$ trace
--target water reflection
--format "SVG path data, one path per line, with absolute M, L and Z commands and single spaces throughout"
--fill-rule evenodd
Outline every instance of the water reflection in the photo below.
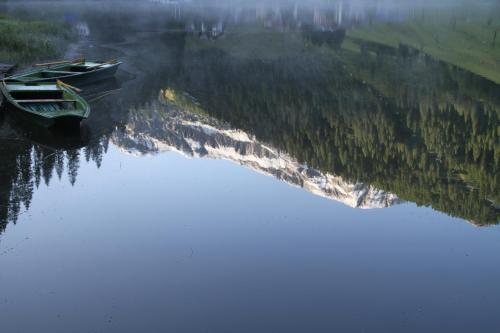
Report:
M 362 183 L 348 182 L 337 176 L 323 173 L 300 163 L 290 156 L 260 142 L 250 135 L 229 125 L 208 116 L 196 105 L 189 106 L 191 97 L 185 95 L 180 97 L 175 91 L 168 89 L 161 92 L 160 102 L 149 103 L 146 108 L 130 110 L 129 122 L 124 129 L 116 131 L 112 142 L 128 153 L 139 155 L 175 151 L 189 157 L 198 157 L 229 160 L 263 174 L 269 175 L 293 185 L 301 187 L 317 195 L 342 202 L 354 208 L 381 208 L 390 206 L 399 202 L 396 196 Z
M 235 327 L 246 332 L 294 332 L 323 331 L 356 332 L 496 332 L 500 324 L 497 312 L 500 269 L 498 262 L 500 228 L 471 228 L 465 220 L 483 226 L 499 223 L 500 119 L 500 86 L 404 45 L 389 46 L 352 38 L 349 28 L 417 14 L 402 10 L 402 1 L 371 1 L 380 7 L 355 14 L 355 1 L 309 1 L 310 6 L 261 1 L 266 6 L 252 6 L 243 0 L 235 6 L 210 6 L 194 0 L 187 4 L 154 4 L 137 7 L 137 0 L 118 6 L 116 2 L 55 2 L 54 7 L 42 2 L 9 2 L 9 15 L 62 20 L 75 27 L 81 38 L 68 48 L 68 58 L 83 55 L 90 59 L 121 59 L 124 63 L 115 79 L 84 89 L 84 96 L 92 102 L 92 113 L 83 132 L 76 134 L 37 131 L 8 119 L 0 118 L 0 279 L 0 313 L 2 332 L 66 332 L 68 327 L 84 332 L 141 332 L 146 327 L 157 332 L 231 332 Z M 463 14 L 457 26 L 463 25 L 469 16 Z M 357 208 L 336 204 L 335 199 Z
M 132 10 L 126 4 L 119 10 L 96 11 L 87 7 L 73 9 L 77 29 L 83 32 L 77 51 L 91 58 L 121 58 L 126 64 L 116 79 L 84 91 L 92 102 L 93 112 L 88 122 L 88 141 L 78 141 L 86 148 L 54 147 L 55 141 L 40 144 L 33 136 L 16 133 L 13 137 L 31 137 L 27 140 L 12 140 L 10 134 L 2 135 L 1 221 L 15 221 L 23 205 L 29 207 L 32 194 L 42 179 L 48 184 L 53 173 L 59 176 L 66 170 L 72 183 L 77 179 L 79 157 L 100 164 L 109 144 L 116 144 L 128 152 L 151 153 L 173 149 L 190 156 L 230 159 L 323 196 L 340 200 L 354 207 L 386 207 L 404 200 L 427 206 L 480 225 L 496 224 L 499 220 L 499 192 L 500 148 L 498 126 L 500 115 L 500 89 L 497 84 L 455 67 L 433 59 L 419 51 L 403 45 L 393 48 L 366 41 L 358 42 L 356 49 L 346 42 L 346 29 L 353 25 L 368 24 L 373 20 L 398 20 L 415 13 L 402 7 L 357 8 L 356 2 L 339 2 L 328 6 L 235 6 L 224 8 L 187 6 L 143 7 Z M 2 133 L 20 132 L 22 128 L 4 120 Z M 19 7 L 11 13 L 25 13 Z M 137 10 L 148 17 L 136 15 Z
M 209 114 L 249 133 L 315 168 L 354 181 L 363 181 L 396 194 L 401 198 L 434 208 L 472 221 L 480 225 L 498 222 L 499 212 L 494 203 L 499 202 L 498 194 L 500 150 L 497 129 L 499 121 L 499 87 L 491 82 L 434 60 L 414 50 L 403 48 L 393 50 L 366 44 L 360 54 L 339 52 L 334 54 L 322 49 L 264 61 L 244 58 L 230 45 L 222 44 L 220 48 L 194 50 L 185 54 L 182 73 L 172 84 L 198 98 Z M 295 43 L 293 35 L 286 43 Z
M 375 22 L 393 22 L 402 20 L 417 13 L 425 5 L 413 3 L 403 3 L 399 1 L 390 1 L 339 0 L 335 1 L 279 1 L 267 2 L 255 1 L 251 2 L 247 1 L 233 2 L 235 1 L 220 2 L 215 7 L 212 3 L 194 2 L 151 1 L 151 2 L 165 5 L 161 9 L 170 12 L 178 19 L 183 19 L 196 16 L 201 20 L 199 27 L 204 24 L 207 32 L 212 28 L 216 31 L 223 31 L 223 27 L 227 24 L 239 24 L 258 23 L 265 28 L 282 31 L 300 29 L 304 26 L 312 26 L 315 30 L 326 31 L 331 31 L 341 27 L 346 27 Z M 208 17 L 218 24 L 212 24 L 206 21 Z M 433 4 L 436 8 L 442 7 L 438 4 Z M 191 22 L 188 26 L 195 26 Z M 428 2 L 425 7 L 429 8 Z
M 48 130 L 31 124 L 22 122 L 3 113 L 0 122 L 0 155 L 2 159 L 2 169 L 0 175 L 0 232 L 4 230 L 8 223 L 15 223 L 21 212 L 29 210 L 34 191 L 39 187 L 42 181 L 49 187 L 53 175 L 60 179 L 66 172 L 69 182 L 73 185 L 76 181 L 79 166 L 80 154 L 84 153 L 87 161 L 91 159 L 98 163 L 102 156 L 103 151 L 95 148 L 101 145 L 89 145 L 88 134 L 85 128 L 78 131 L 73 130 L 69 133 L 61 129 Z M 86 146 L 83 152 L 79 149 Z

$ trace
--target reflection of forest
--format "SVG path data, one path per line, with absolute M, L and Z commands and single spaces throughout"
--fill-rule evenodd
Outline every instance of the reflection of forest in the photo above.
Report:
M 299 187 L 316 195 L 345 204 L 354 208 L 367 209 L 384 208 L 400 203 L 399 199 L 394 195 L 362 183 L 347 182 L 338 176 L 322 173 L 299 162 L 289 155 L 270 146 L 259 142 L 253 136 L 205 114 L 203 109 L 189 95 L 169 89 L 161 90 L 158 102 L 152 101 L 140 108 L 130 109 L 128 125 L 114 132 L 112 142 L 123 151 L 136 156 L 174 151 L 190 158 L 204 158 L 230 161 L 264 175 L 270 176 L 293 186 Z
M 362 54 L 339 52 L 334 53 L 320 49 L 271 61 L 237 59 L 223 50 L 212 48 L 186 54 L 183 76 L 177 80 L 178 86 L 196 96 L 210 114 L 255 135 L 314 167 L 356 181 L 363 181 L 397 194 L 401 198 L 434 208 L 481 224 L 498 223 L 499 211 L 495 206 L 498 201 L 500 150 L 498 126 L 500 115 L 500 89 L 497 85 L 405 49 L 386 53 L 381 50 L 367 48 Z
M 15 223 L 23 207 L 27 210 L 30 206 L 35 188 L 39 187 L 42 181 L 48 186 L 54 174 L 61 180 L 65 172 L 70 183 L 75 184 L 80 160 L 83 155 L 87 161 L 94 160 L 98 166 L 107 147 L 107 140 L 101 140 L 80 150 L 78 146 L 71 148 L 56 147 L 45 142 L 40 143 L 33 140 L 32 136 L 21 135 L 6 124 L 4 118 L 0 122 L 0 155 L 2 159 L 0 174 L 0 233 L 5 229 L 8 223 Z M 49 136 L 45 132 L 43 137 Z M 36 138 L 40 138 L 39 134 Z
M 337 49 L 344 35 L 341 31 L 312 34 L 306 31 L 284 37 L 278 47 L 286 47 L 289 36 L 296 44 L 302 37 L 303 47 L 287 54 L 275 52 L 279 57 L 238 56 L 237 45 L 228 50 L 230 38 L 220 41 L 192 41 L 187 33 L 174 32 L 186 25 L 181 22 L 167 27 L 173 32 L 143 38 L 130 46 L 131 50 L 124 60 L 138 69 L 139 77 L 123 86 L 118 99 L 105 99 L 93 105 L 94 111 L 89 123 L 92 133 L 91 143 L 82 149 L 61 149 L 26 141 L 14 141 L 0 134 L 0 154 L 2 161 L 0 176 L 0 223 L 3 229 L 8 221 L 15 221 L 23 205 L 28 207 L 35 189 L 42 180 L 48 184 L 52 176 L 67 173 L 70 181 L 75 182 L 80 157 L 100 163 L 113 131 L 127 123 L 128 111 L 132 106 L 146 105 L 150 99 L 156 97 L 160 89 L 169 86 L 179 91 L 186 91 L 202 104 L 204 112 L 248 133 L 254 134 L 259 141 L 270 144 L 309 166 L 354 182 L 363 182 L 395 194 L 401 199 L 431 206 L 436 209 L 484 225 L 498 223 L 500 148 L 499 138 L 500 88 L 495 84 L 407 49 L 393 50 L 365 44 L 360 54 Z M 99 30 L 110 34 L 99 38 L 110 39 L 117 30 L 105 29 L 107 22 L 115 22 L 103 16 Z M 98 23 L 89 19 L 89 24 L 94 28 Z M 251 41 L 259 42 L 258 33 Z M 159 62 L 158 53 L 164 55 Z M 131 32 L 120 30 L 124 35 Z

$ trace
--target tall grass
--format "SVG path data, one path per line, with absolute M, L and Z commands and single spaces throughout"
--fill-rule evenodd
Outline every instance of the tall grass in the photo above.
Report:
M 8 18 L 4 16 L 0 18 L 0 63 L 18 63 L 22 64 L 37 60 L 58 57 L 63 53 L 64 47 L 73 37 L 71 29 L 64 24 L 58 23 L 35 21 L 22 21 Z

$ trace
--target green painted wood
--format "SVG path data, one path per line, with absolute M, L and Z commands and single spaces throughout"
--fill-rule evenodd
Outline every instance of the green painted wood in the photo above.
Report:
M 62 99 L 16 99 L 15 101 L 19 103 L 45 103 L 64 102 L 76 102 L 76 100 Z
M 57 80 L 65 81 L 66 80 L 76 81 L 81 80 L 92 80 L 92 78 L 97 78 L 102 79 L 103 77 L 112 76 L 116 70 L 121 64 L 121 62 L 112 63 L 98 62 L 86 62 L 82 64 L 62 64 L 38 68 L 22 73 L 11 75 L 5 78 L 7 81 L 28 82 L 53 82 Z
M 0 82 L 0 89 L 5 99 L 13 106 L 21 112 L 29 113 L 35 116 L 51 120 L 55 120 L 59 118 L 69 117 L 73 117 L 81 120 L 87 118 L 90 113 L 90 108 L 87 102 L 75 92 L 65 87 L 56 85 L 49 83 L 28 83 L 24 84 L 16 83 Z M 30 98 L 25 100 L 18 97 L 16 99 L 11 95 L 15 93 L 29 94 Z M 60 92 L 61 98 L 44 98 L 44 94 L 52 94 Z
M 42 72 L 47 73 L 64 74 L 74 74 L 74 72 L 69 71 L 53 70 L 46 70 Z
M 31 85 L 19 83 L 20 84 L 16 83 L 12 84 L 8 84 L 6 89 L 10 92 L 23 91 L 36 91 L 40 92 L 49 91 L 59 91 L 60 89 L 57 85 L 53 84 L 45 84 L 41 85 L 37 84 L 35 85 Z

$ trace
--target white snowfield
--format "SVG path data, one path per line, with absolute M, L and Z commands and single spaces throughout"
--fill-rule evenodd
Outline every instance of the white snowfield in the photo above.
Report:
M 316 195 L 343 203 L 354 208 L 368 209 L 388 207 L 401 202 L 397 196 L 366 184 L 349 182 L 336 175 L 324 173 L 300 163 L 289 155 L 260 142 L 248 133 L 232 128 L 227 124 L 207 116 L 190 113 L 179 109 L 174 105 L 159 103 L 148 104 L 147 109 L 139 109 L 131 110 L 129 123 L 123 131 L 114 132 L 113 141 L 123 152 L 137 156 L 172 151 L 177 152 L 189 158 L 206 158 L 232 161 L 262 174 L 274 177 L 291 185 L 300 187 Z M 157 115 L 152 118 L 148 115 Z

